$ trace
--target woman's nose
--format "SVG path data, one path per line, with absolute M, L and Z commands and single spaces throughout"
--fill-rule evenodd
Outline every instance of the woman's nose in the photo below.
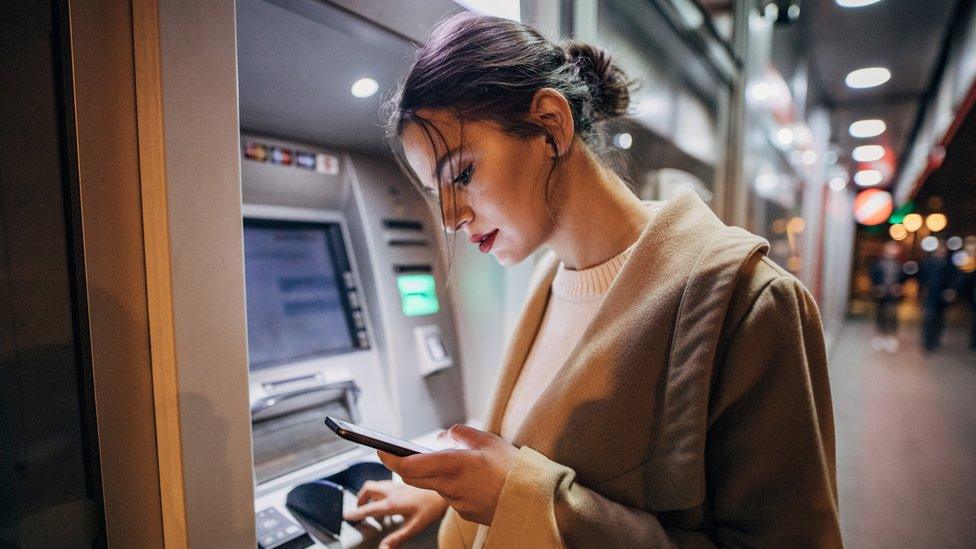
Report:
M 464 224 L 469 223 L 473 218 L 473 210 L 467 206 L 459 204 L 455 206 L 447 203 L 444 207 L 444 224 L 445 230 L 449 233 L 454 233 L 460 230 Z

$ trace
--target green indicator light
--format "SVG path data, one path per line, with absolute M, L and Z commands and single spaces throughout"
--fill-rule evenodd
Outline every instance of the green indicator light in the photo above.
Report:
M 891 224 L 902 223 L 905 216 L 909 214 L 914 212 L 914 204 L 911 200 L 893 211 L 888 221 Z
M 439 304 L 436 292 L 436 285 L 434 276 L 427 274 L 398 275 L 397 284 L 401 299 L 403 313 L 407 316 L 418 316 L 434 314 L 439 311 Z

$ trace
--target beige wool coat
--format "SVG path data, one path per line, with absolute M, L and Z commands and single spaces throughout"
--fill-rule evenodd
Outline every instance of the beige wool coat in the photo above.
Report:
M 694 193 L 686 192 L 662 204 L 642 234 L 572 354 L 532 408 L 512 442 L 521 449 L 507 477 L 490 528 L 466 521 L 450 508 L 439 526 L 439 543 L 442 548 L 747 546 L 764 547 L 840 547 L 833 420 L 821 321 L 814 299 L 795 278 L 766 258 L 767 241 L 721 222 Z M 537 266 L 528 296 L 506 354 L 485 427 L 498 434 L 506 405 L 540 324 L 559 261 L 551 252 Z

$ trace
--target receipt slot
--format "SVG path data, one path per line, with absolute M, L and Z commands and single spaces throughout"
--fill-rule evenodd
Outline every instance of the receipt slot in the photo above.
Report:
M 422 375 L 426 376 L 453 366 L 453 360 L 445 345 L 438 325 L 427 325 L 414 328 L 419 369 Z

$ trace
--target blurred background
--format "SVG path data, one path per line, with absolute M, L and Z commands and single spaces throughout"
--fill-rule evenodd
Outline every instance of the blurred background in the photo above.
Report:
M 188 447 L 217 453 L 230 472 L 207 481 L 247 485 L 225 499 L 215 496 L 227 487 L 199 484 L 206 475 L 188 465 L 185 482 L 190 539 L 205 539 L 203 517 L 225 505 L 244 509 L 240 537 L 254 533 L 249 481 L 253 419 L 254 460 L 258 460 L 258 423 L 243 407 L 248 389 L 243 309 L 225 303 L 244 303 L 239 209 L 225 218 L 236 232 L 223 234 L 203 219 L 221 219 L 208 188 L 226 188 L 232 208 L 264 200 L 277 206 L 312 207 L 317 198 L 299 185 L 273 187 L 272 164 L 298 165 L 305 146 L 312 166 L 335 190 L 323 191 L 327 207 L 350 224 L 350 254 L 359 255 L 365 308 L 378 336 L 364 332 L 352 343 L 383 351 L 370 357 L 378 372 L 395 371 L 387 302 L 372 303 L 368 278 L 390 269 L 366 228 L 360 242 L 356 220 L 380 219 L 362 200 L 370 201 L 369 182 L 396 179 L 378 107 L 437 20 L 463 9 L 515 19 L 537 27 L 551 39 L 577 38 L 611 50 L 615 60 L 639 82 L 631 116 L 609 123 L 607 159 L 642 199 L 665 200 L 686 189 L 694 189 L 724 221 L 767 238 L 771 257 L 797 277 L 817 298 L 827 341 L 837 437 L 837 484 L 845 543 L 850 547 L 976 547 L 976 6 L 972 0 L 239 0 L 214 4 L 159 0 L 173 229 L 174 294 L 179 318 L 230 318 L 232 329 L 191 341 L 194 329 L 178 329 L 183 449 L 187 464 L 195 454 Z M 119 394 L 146 394 L 147 418 L 153 417 L 149 309 L 135 309 L 120 290 L 145 291 L 146 272 L 134 281 L 118 274 L 143 268 L 141 216 L 111 218 L 88 225 L 127 197 L 139 209 L 138 172 L 97 173 L 102 185 L 118 184 L 116 192 L 85 194 L 86 148 L 76 139 L 96 123 L 85 124 L 85 98 L 99 97 L 99 106 L 131 89 L 140 58 L 139 2 L 123 3 L 119 28 L 84 26 L 74 18 L 111 12 L 97 2 L 6 2 L 0 7 L 0 546 L 57 546 L 51 523 L 83 546 L 104 543 L 120 508 L 114 506 L 109 434 L 126 407 L 96 400 L 100 357 L 125 355 L 134 366 L 113 370 L 117 377 L 141 371 Z M 439 281 L 445 349 L 465 368 L 463 380 L 451 378 L 463 419 L 480 418 L 534 261 L 507 270 L 459 244 L 449 291 Z M 149 134 L 119 129 L 92 157 L 135 156 L 131 145 Z M 102 62 L 130 67 L 117 88 L 90 83 Z M 97 236 L 133 227 L 133 239 L 113 250 L 92 248 Z M 98 107 L 90 119 L 119 128 L 137 118 L 134 102 L 125 118 Z M 99 355 L 99 347 L 137 323 L 144 335 Z M 139 433 L 154 457 L 165 440 L 151 429 Z M 389 431 L 412 436 L 428 429 L 397 419 Z M 238 288 L 215 302 L 201 283 Z M 214 431 L 242 452 L 204 442 Z M 131 261 L 94 260 L 132 250 Z M 86 41 L 99 44 L 87 58 L 77 52 Z M 113 316 L 101 329 L 96 314 L 109 308 Z M 252 413 L 256 368 L 250 343 Z M 224 407 L 220 394 L 238 394 L 240 401 Z

